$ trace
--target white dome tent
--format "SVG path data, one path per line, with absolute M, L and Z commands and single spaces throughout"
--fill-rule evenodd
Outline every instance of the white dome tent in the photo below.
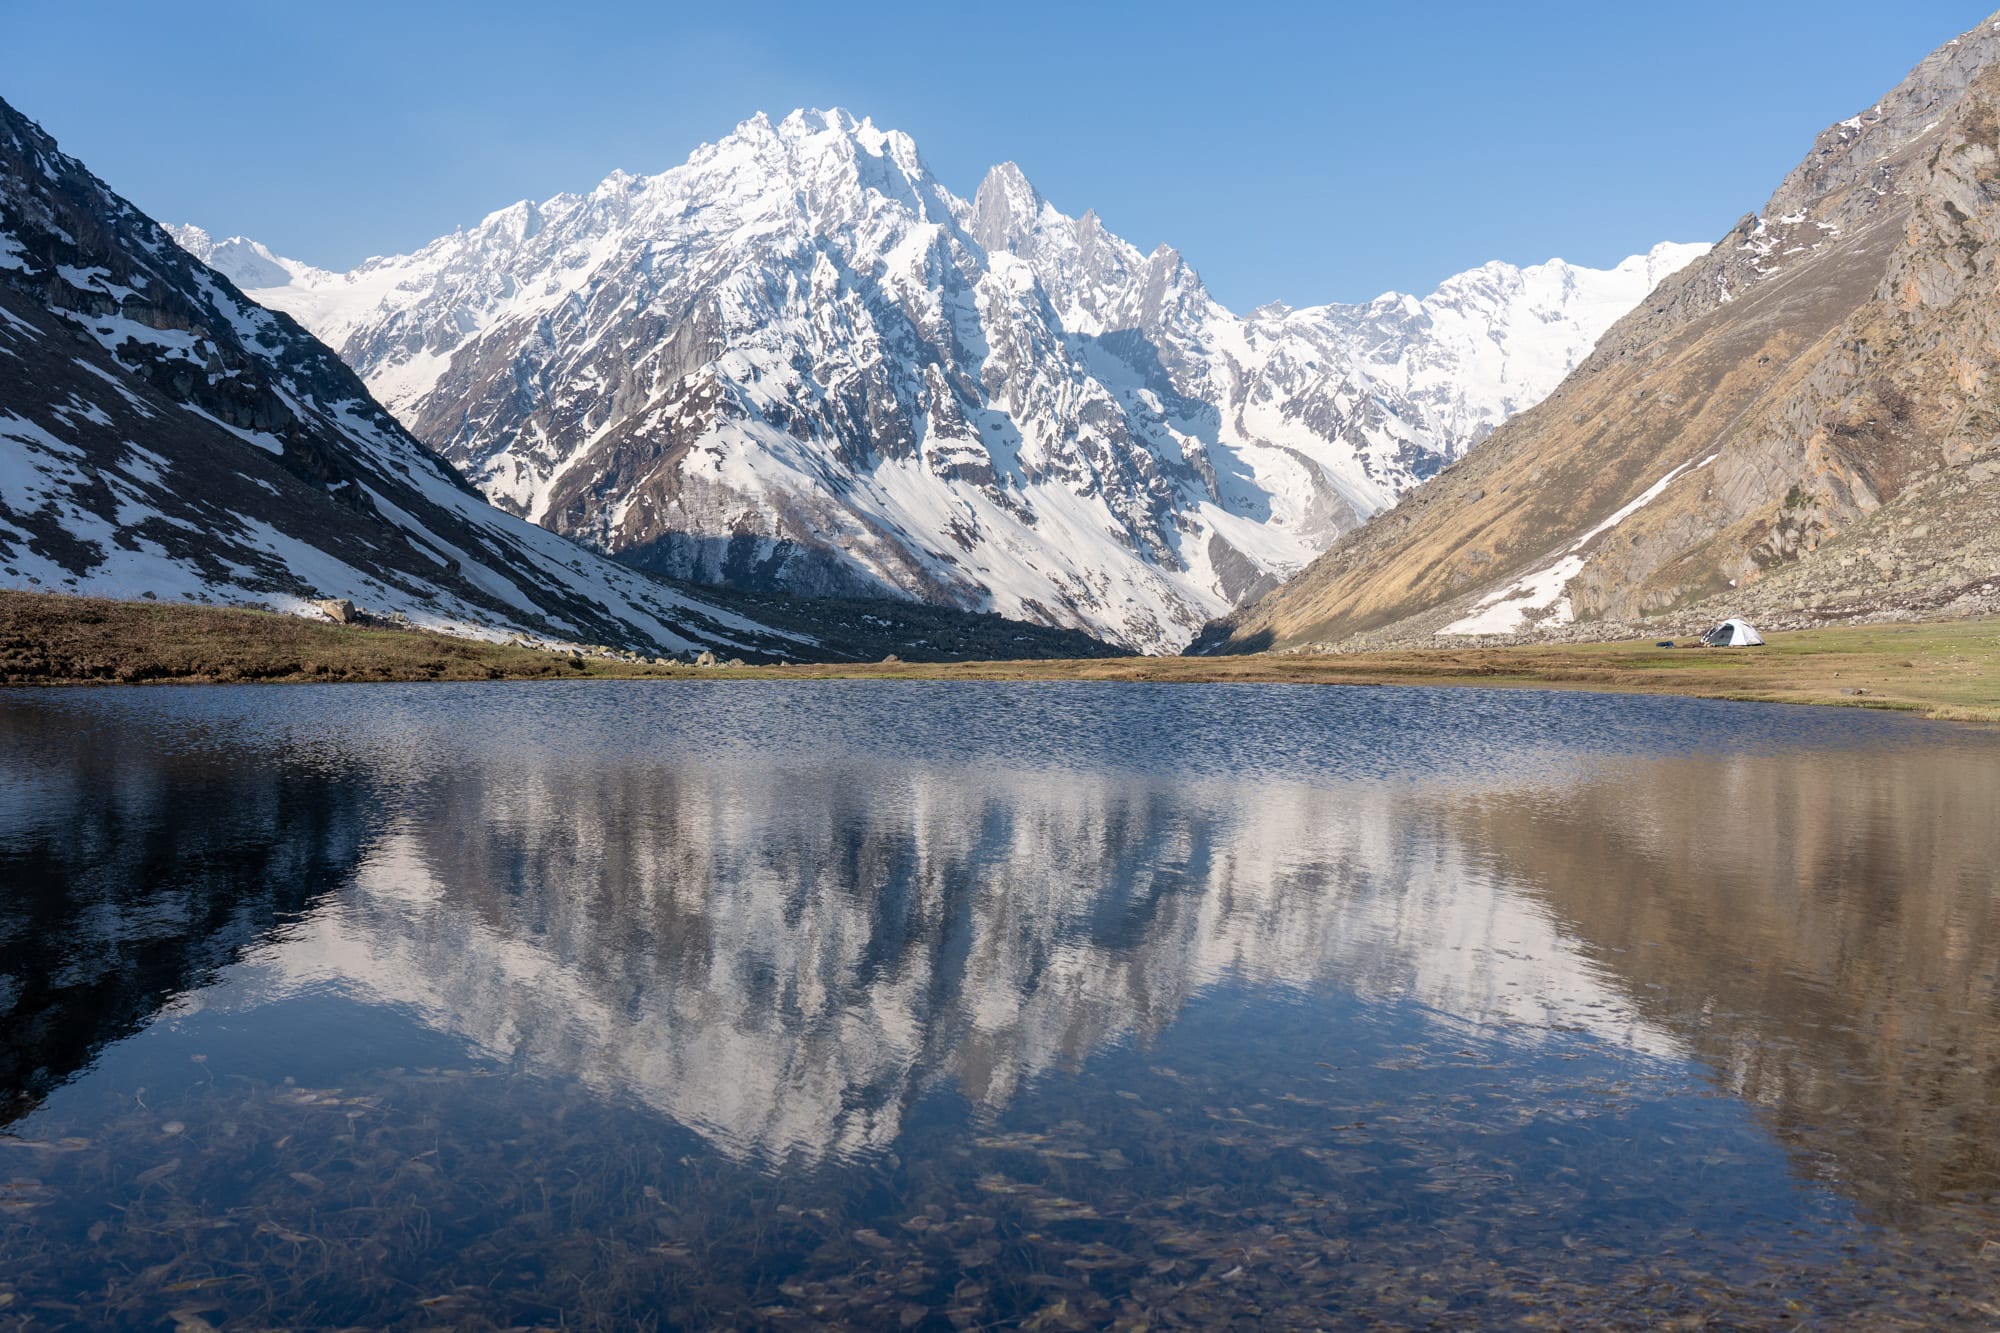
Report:
M 1732 618 L 1724 621 L 1702 637 L 1701 642 L 1708 647 L 1734 647 L 1763 646 L 1766 642 L 1756 628 L 1742 619 Z

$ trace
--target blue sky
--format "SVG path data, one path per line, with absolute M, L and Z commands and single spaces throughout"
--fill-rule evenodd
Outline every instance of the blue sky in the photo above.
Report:
M 1610 3 L 1041 3 L 645 3 L 640 0 L 463 3 L 0 0 L 0 93 L 151 214 L 258 237 L 282 252 L 332 268 L 412 247 L 518 199 L 586 187 L 614 169 L 661 171 L 756 111 L 839 105 L 911 134 L 946 185 L 968 196 L 989 164 L 1011 158 L 1067 213 L 1095 207 L 1110 227 L 1146 249 L 1162 241 L 1180 248 L 1227 305 L 1366 299 L 1386 289 L 1417 290 L 1488 259 L 1606 264 L 1659 240 L 1711 240 L 1760 203 L 1825 125 L 1865 108 L 1929 51 L 1984 17 L 1982 5 L 1939 0 L 1688 0 L 1671 6 Z

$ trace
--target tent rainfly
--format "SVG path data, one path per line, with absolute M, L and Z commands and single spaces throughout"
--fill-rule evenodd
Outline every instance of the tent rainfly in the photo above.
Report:
M 1740 647 L 1764 645 L 1765 641 L 1756 629 L 1744 620 L 1732 618 L 1726 620 L 1703 636 L 1701 642 L 1708 647 Z

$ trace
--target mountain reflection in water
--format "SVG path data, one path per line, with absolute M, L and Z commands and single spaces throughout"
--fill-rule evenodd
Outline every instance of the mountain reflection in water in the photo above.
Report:
M 1131 1311 L 1305 1324 L 1484 1310 L 1506 1269 L 1588 1267 L 1641 1295 L 1544 1294 L 1571 1319 L 1766 1302 L 1772 1289 L 1738 1265 L 1765 1246 L 1795 1272 L 1825 1259 L 1824 1287 L 1794 1294 L 1839 1318 L 1881 1313 L 1856 1246 L 1936 1269 L 1902 1294 L 1936 1314 L 1994 1215 L 2000 756 L 1993 736 L 1886 719 L 1662 700 L 1244 688 L 524 688 L 140 692 L 0 700 L 0 1091 L 37 1182 L 0 1221 L 0 1260 L 19 1259 L 19 1296 L 126 1315 L 172 1297 L 100 1289 L 85 1228 L 165 1190 L 190 1217 L 245 1217 L 258 1188 L 197 1174 L 193 1115 L 177 1120 L 175 1153 L 120 1137 L 140 1121 L 129 1085 L 162 1086 L 158 1052 L 195 1043 L 202 1078 L 228 1065 L 267 1101 L 296 1061 L 279 1023 L 366 1027 L 375 1046 L 340 1077 L 375 1088 L 345 1124 L 390 1114 L 408 1065 L 470 1061 L 522 1097 L 559 1096 L 564 1138 L 692 1135 L 677 1199 L 791 1190 L 890 1263 L 912 1247 L 894 1317 L 941 1327 L 1062 1311 L 1087 1324 Z M 781 1245 L 734 1268 L 719 1253 L 674 1322 L 811 1304 L 834 1322 L 874 1322 L 887 1301 L 816 1275 L 817 1248 Z M 1547 1254 L 1497 1218 L 1463 1245 L 1484 1292 L 1381 1268 L 1418 1197 L 1475 1219 L 1511 1199 L 1552 1211 L 1568 1189 Z M 1734 1295 L 1631 1287 L 1649 1236 L 1690 1229 L 1715 1237 L 1688 1265 Z M 1649 1108 L 1685 1118 L 1705 1087 L 1739 1185 L 1700 1184 L 1714 1141 L 1637 1147 Z M 972 1200 L 1026 1212 L 1012 1261 L 964 1238 L 922 1250 Z M 1537 1115 L 1633 1135 L 1571 1184 L 1578 1158 L 1528 1145 Z M 1772 1195 L 1760 1169 L 1824 1192 L 1730 1233 L 1696 1204 Z M 1113 1166 L 1107 1185 L 1006 1173 L 1022 1152 Z M 515 1295 L 452 1307 L 499 1319 L 571 1281 L 541 1259 Z M 438 1134 L 492 1139 L 506 1118 L 485 1091 Z M 421 1320 L 425 1309 L 372 1294 L 326 1319 Z M 1191 1205 L 1202 1169 L 1272 1204 Z M 1242 1229 L 1231 1264 L 1173 1249 L 1172 1234 L 1224 1237 Z M 1060 1229 L 1131 1260 L 1036 1256 Z M 1141 1205 L 1167 1197 L 1200 1218 L 1148 1233 Z M 457 1196 L 460 1239 L 505 1226 Z M 386 1244 L 420 1287 L 443 1261 Z M 250 1317 L 226 1292 L 205 1288 L 216 1323 Z M 1569 1253 L 1599 1218 L 1603 1258 Z M 1311 1080 L 1355 1083 L 1314 1110 Z M 1287 1227 L 1310 1228 L 1321 1248 L 1280 1246 Z M 1687 1156 L 1686 1200 L 1659 1184 Z M 341 1159 L 367 1185 L 356 1128 Z M 1182 1165 L 1148 1174 L 1167 1143 Z M 248 1112 L 202 1101 L 221 1124 Z
M 1770 1112 L 1772 1125 L 1822 1176 L 1882 1218 L 1908 1218 L 1946 1197 L 2000 1190 L 2000 762 L 1988 734 L 1959 746 L 1797 754 L 1733 755 L 1629 765 L 1549 798 L 1501 794 L 1464 807 L 1452 837 L 1482 850 L 1502 877 L 1529 890 L 1648 1021 L 1670 1032 L 1729 1089 Z
M 174 749 L 145 727 L 81 727 L 0 706 L 0 1025 L 0 1125 L 31 1109 L 40 1096 L 88 1064 L 102 1046 L 143 1026 L 161 1007 L 201 984 L 323 894 L 347 880 L 366 843 L 372 804 L 368 786 L 354 777 L 204 746 Z

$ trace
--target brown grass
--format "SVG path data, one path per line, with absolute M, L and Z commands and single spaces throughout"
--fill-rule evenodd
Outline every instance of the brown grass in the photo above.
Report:
M 1957 720 L 2000 721 L 2000 619 L 1825 629 L 1771 635 L 1768 648 L 1747 650 L 1664 649 L 1638 643 L 1422 650 L 1344 655 L 1298 653 L 1212 658 L 1142 658 L 952 663 L 837 664 L 705 669 L 651 666 L 480 643 L 415 631 L 337 626 L 246 610 L 77 598 L 41 593 L 0 592 L 0 683 L 21 684 L 148 682 L 287 682 L 633 678 L 808 680 L 865 679 L 992 681 L 1061 680 L 1463 686 L 1578 689 L 1897 709 Z
M 1213 658 L 1126 658 L 1101 661 L 769 667 L 726 674 L 790 679 L 873 678 L 972 680 L 1122 680 L 1370 685 L 1427 685 L 1575 689 L 1894 709 L 1965 721 L 2000 721 L 2000 619 L 1823 629 L 1771 635 L 1765 649 L 1656 648 L 1652 642 L 1424 650 L 1352 654 L 1285 653 Z
M 44 684 L 171 682 L 290 682 L 480 680 L 671 674 L 671 670 L 465 640 L 420 631 L 325 624 L 283 614 L 172 603 L 132 602 L 0 590 L 0 684 Z

